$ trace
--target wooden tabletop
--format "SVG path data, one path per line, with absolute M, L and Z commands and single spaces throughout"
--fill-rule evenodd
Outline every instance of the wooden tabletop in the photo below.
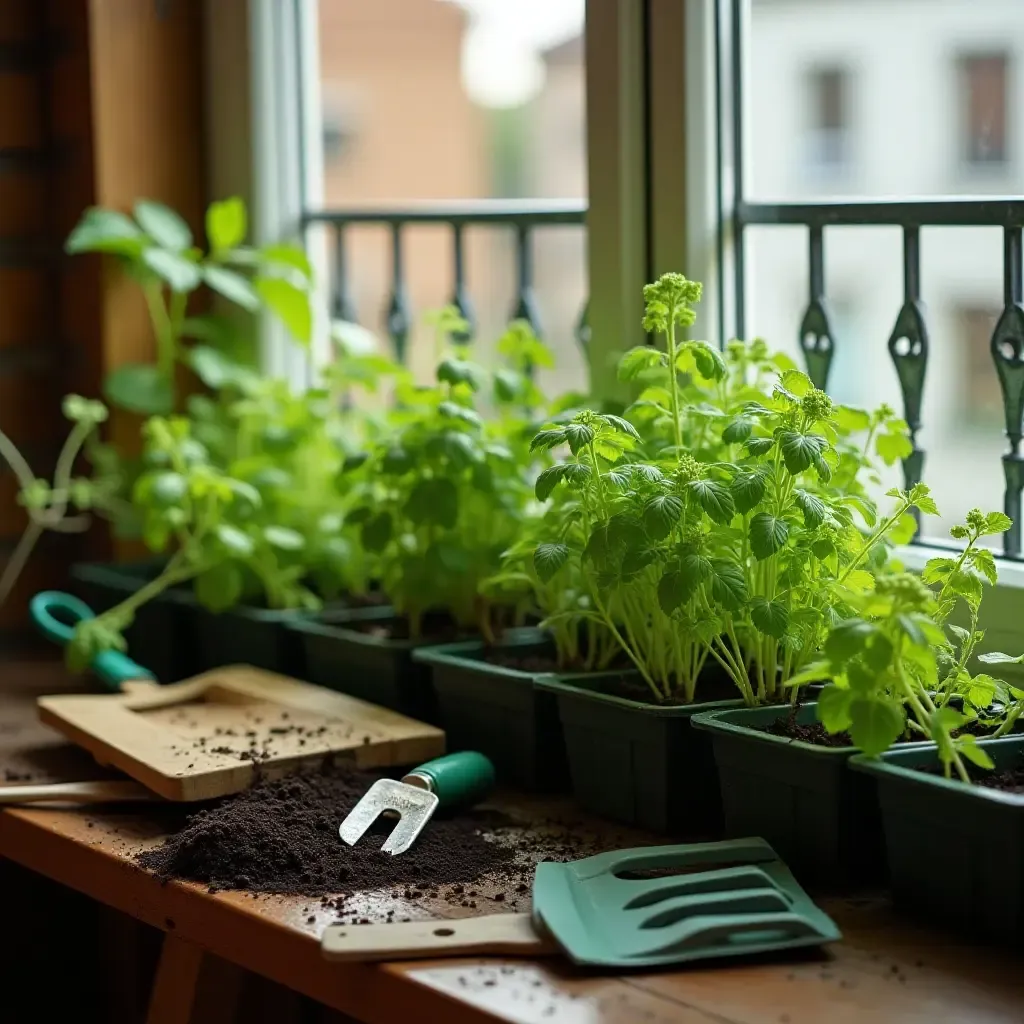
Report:
M 832 1024 L 875 1022 L 1007 1024 L 1024 1020 L 1024 985 L 1018 959 L 1005 952 L 968 946 L 895 917 L 882 899 L 821 901 L 844 932 L 845 940 L 826 953 L 805 954 L 787 960 L 610 976 L 581 971 L 558 959 L 530 962 L 499 959 L 423 962 L 378 966 L 330 964 L 320 959 L 318 941 L 323 929 L 338 916 L 317 899 L 229 892 L 209 893 L 204 887 L 174 882 L 164 885 L 134 864 L 136 854 L 161 840 L 167 827 L 158 814 L 143 811 L 115 814 L 86 809 L 74 811 L 10 810 L 0 813 L 0 854 L 181 939 L 370 1024 L 421 1021 L 461 1024 L 498 1020 L 534 1024 L 611 1024 L 640 1021 L 662 1024 Z M 428 900 L 401 901 L 380 893 L 366 893 L 354 910 L 372 919 L 383 918 L 389 909 L 408 917 L 496 912 L 498 906 L 483 898 L 475 911 Z M 516 813 L 529 812 L 531 801 L 513 800 Z

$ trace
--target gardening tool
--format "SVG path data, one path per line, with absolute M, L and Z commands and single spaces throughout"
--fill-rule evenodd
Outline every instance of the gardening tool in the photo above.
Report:
M 508 914 L 473 918 L 356 926 L 332 925 L 323 933 L 322 952 L 327 959 L 341 961 L 376 961 L 488 953 L 533 956 L 562 952 L 578 964 L 621 968 L 666 965 L 703 959 L 780 951 L 838 941 L 842 936 L 832 920 L 816 907 L 769 845 L 760 838 L 715 843 L 641 848 L 604 853 L 572 863 L 539 863 L 534 880 L 532 915 Z
M 9 805 L 47 803 L 72 804 L 95 804 L 149 801 L 158 800 L 158 796 L 138 783 L 132 781 L 106 780 L 51 783 L 28 785 L 0 785 L 0 806 Z
M 243 790 L 257 777 L 281 775 L 336 754 L 350 757 L 360 769 L 412 764 L 444 752 L 444 733 L 438 729 L 334 691 L 247 666 L 222 667 L 183 682 L 159 686 L 146 670 L 121 652 L 104 651 L 90 665 L 110 692 L 103 694 L 71 694 L 42 697 L 37 701 L 40 719 L 89 751 L 101 764 L 114 766 L 162 797 L 178 801 L 206 800 Z M 87 605 L 71 595 L 45 591 L 30 602 L 31 617 L 46 637 L 63 644 L 70 640 L 77 623 L 94 615 Z
M 478 752 L 466 751 L 447 755 L 420 765 L 399 780 L 381 779 L 373 784 L 343 821 L 339 829 L 341 840 L 353 846 L 380 815 L 399 816 L 399 821 L 382 846 L 382 852 L 396 855 L 408 851 L 438 807 L 468 806 L 481 800 L 494 786 L 495 772 L 490 760 Z

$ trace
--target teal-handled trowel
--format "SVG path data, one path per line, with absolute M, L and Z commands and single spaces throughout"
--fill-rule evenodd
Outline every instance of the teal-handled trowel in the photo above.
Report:
M 494 787 L 495 771 L 491 761 L 480 752 L 466 751 L 447 755 L 423 764 L 406 774 L 401 780 L 381 779 L 374 783 L 343 821 L 339 829 L 340 838 L 349 845 L 355 845 L 379 816 L 398 817 L 398 821 L 381 848 L 382 852 L 394 855 L 401 854 L 410 848 L 437 809 L 471 805 L 483 799 Z

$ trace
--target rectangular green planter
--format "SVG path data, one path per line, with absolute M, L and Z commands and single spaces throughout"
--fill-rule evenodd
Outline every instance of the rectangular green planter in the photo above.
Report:
M 500 781 L 537 791 L 559 791 L 567 787 L 568 771 L 556 696 L 535 686 L 536 673 L 488 662 L 488 652 L 502 650 L 519 655 L 552 655 L 554 646 L 539 631 L 527 630 L 491 649 L 481 641 L 467 641 L 416 650 L 414 661 L 431 666 L 440 726 L 445 730 L 449 748 L 480 750 L 494 762 Z
M 292 609 L 281 610 L 241 605 L 220 613 L 214 613 L 199 604 L 189 591 L 173 595 L 181 606 L 193 635 L 199 671 L 235 664 L 244 664 L 298 678 L 306 678 L 303 645 L 295 633 L 285 627 L 288 623 L 311 617 L 314 613 Z
M 939 764 L 934 745 L 892 749 L 876 759 L 858 755 L 851 760 L 851 768 L 877 781 L 893 900 L 900 908 L 990 942 L 998 941 L 1024 947 L 1024 796 L 964 784 L 917 770 Z M 980 741 L 1000 771 L 1024 764 L 1024 735 Z
M 692 729 L 690 720 L 700 711 L 738 706 L 740 699 L 681 706 L 665 706 L 628 699 L 614 694 L 624 677 L 640 679 L 639 673 L 610 672 L 572 677 L 540 676 L 536 687 L 556 695 L 567 750 L 573 794 L 583 806 L 603 816 L 658 832 L 687 837 L 704 837 L 718 833 L 722 808 L 710 738 Z
M 357 627 L 374 623 L 386 624 L 396 618 L 393 609 L 385 607 L 325 611 L 316 616 L 289 621 L 286 628 L 300 642 L 307 680 L 399 712 L 422 721 L 436 725 L 437 711 L 431 680 L 431 666 L 413 659 L 414 651 L 430 642 L 393 639 L 374 635 Z
M 165 593 L 142 606 L 137 612 L 133 623 L 125 633 L 130 655 L 137 662 L 152 671 L 160 682 L 166 683 L 188 678 L 198 670 L 199 660 L 193 633 L 174 595 Z M 70 571 L 72 590 L 97 613 L 105 612 L 136 592 L 160 573 L 163 563 L 154 561 L 121 565 L 117 564 L 88 563 L 73 565 Z
M 759 729 L 790 713 L 787 705 L 706 712 L 694 718 L 694 727 L 711 734 L 722 794 L 726 837 L 760 836 L 767 840 L 801 881 L 811 884 L 834 883 L 839 886 L 880 881 L 884 876 L 884 850 L 876 790 L 872 779 L 849 771 L 848 763 L 857 747 L 824 747 L 767 733 Z M 806 703 L 796 713 L 800 725 L 816 721 L 816 703 Z

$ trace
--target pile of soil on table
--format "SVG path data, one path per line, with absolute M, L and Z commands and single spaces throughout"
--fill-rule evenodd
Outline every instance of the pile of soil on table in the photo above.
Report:
M 262 780 L 246 791 L 189 815 L 182 827 L 157 848 L 140 854 L 139 863 L 165 880 L 180 878 L 204 883 L 213 891 L 226 889 L 315 896 L 387 889 L 407 899 L 430 895 L 471 906 L 475 894 L 464 885 L 487 875 L 510 897 L 531 891 L 534 865 L 538 859 L 572 860 L 599 852 L 592 837 L 578 836 L 563 830 L 545 845 L 525 838 L 522 829 L 494 812 L 469 812 L 449 817 L 436 813 L 409 851 L 395 857 L 379 849 L 394 823 L 381 819 L 351 848 L 337 835 L 340 822 L 378 776 L 336 766 L 272 781 Z

